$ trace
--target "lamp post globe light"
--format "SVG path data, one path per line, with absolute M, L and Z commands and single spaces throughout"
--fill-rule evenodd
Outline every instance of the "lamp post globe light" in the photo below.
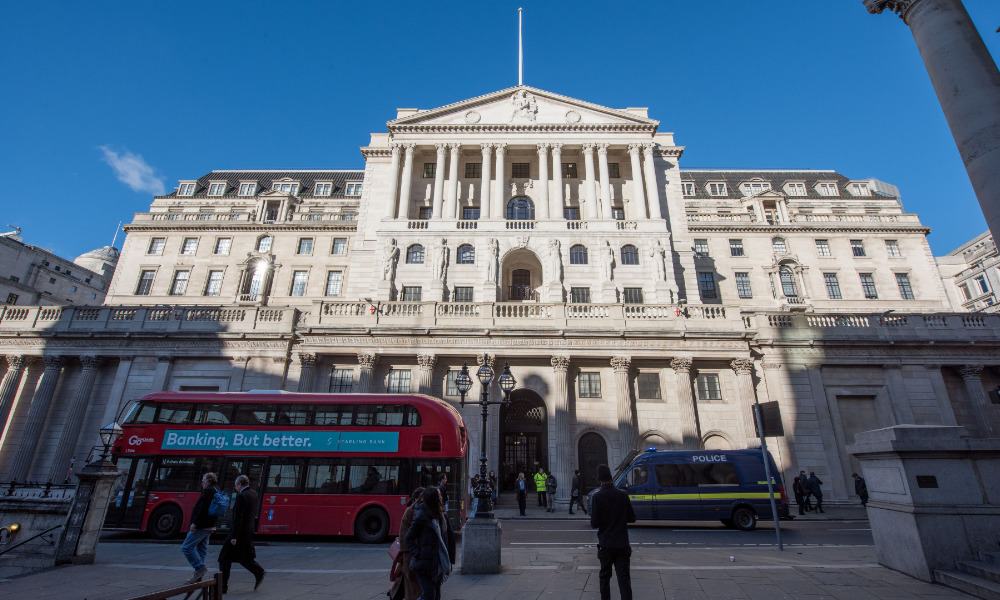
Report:
M 112 447 L 115 443 L 123 434 L 123 431 L 117 420 L 100 428 L 99 434 L 103 447 L 100 462 L 105 462 L 108 458 Z
M 480 479 L 474 493 L 478 501 L 475 518 L 481 518 L 488 519 L 493 517 L 492 508 L 492 493 L 488 477 L 486 444 L 488 411 L 490 405 L 500 405 L 507 406 L 510 402 L 510 394 L 516 386 L 516 380 L 510 372 L 509 364 L 505 364 L 503 371 L 500 376 L 498 382 L 503 393 L 503 398 L 499 401 L 489 401 L 489 388 L 495 378 L 495 371 L 489 364 L 488 357 L 484 353 L 481 367 L 477 371 L 476 376 L 481 385 L 479 404 L 481 408 L 480 465 Z M 460 403 L 463 408 L 466 403 L 465 399 L 472 386 L 472 382 L 467 365 L 463 365 L 462 369 L 456 378 L 456 386 L 460 394 Z

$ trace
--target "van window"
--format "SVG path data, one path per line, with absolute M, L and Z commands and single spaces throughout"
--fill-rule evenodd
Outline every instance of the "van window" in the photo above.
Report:
M 656 477 L 659 485 L 663 487 L 689 487 L 697 485 L 697 477 L 692 465 L 688 464 L 659 464 L 655 466 Z
M 699 486 L 739 485 L 740 481 L 733 465 L 729 463 L 715 463 L 711 464 L 704 464 L 694 465 Z
M 645 485 L 648 481 L 648 471 L 647 467 L 643 465 L 640 465 L 633 468 L 628 477 L 628 485 L 631 487 Z

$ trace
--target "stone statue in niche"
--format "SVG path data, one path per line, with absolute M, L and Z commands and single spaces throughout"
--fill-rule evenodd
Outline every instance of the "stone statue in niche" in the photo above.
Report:
M 602 265 L 602 274 L 605 282 L 611 281 L 613 280 L 614 258 L 614 251 L 609 241 L 606 241 L 604 246 L 601 251 L 603 256 Z
M 395 276 L 396 268 L 400 254 L 400 250 L 395 239 L 391 237 L 386 243 L 383 249 L 383 273 L 382 280 L 392 282 Z
M 550 283 L 561 283 L 562 279 L 562 270 L 560 244 L 559 240 L 553 239 L 548 242 L 549 256 L 548 254 L 549 264 L 549 270 L 551 277 Z
M 499 245 L 496 238 L 491 238 L 488 243 L 487 262 L 487 276 L 486 281 L 495 283 L 497 280 L 497 268 L 499 249 Z
M 660 241 L 658 240 L 655 242 L 650 244 L 648 248 L 647 253 L 651 263 L 655 267 L 656 277 L 655 282 L 666 281 L 666 274 L 664 261 L 665 259 L 665 251 Z
M 447 244 L 447 240 L 442 238 L 436 243 L 434 252 L 432 270 L 435 279 L 443 282 L 446 278 L 448 265 L 449 251 Z
M 537 104 L 533 95 L 524 90 L 513 93 L 512 101 L 514 108 L 512 120 L 522 120 L 535 121 L 537 114 Z

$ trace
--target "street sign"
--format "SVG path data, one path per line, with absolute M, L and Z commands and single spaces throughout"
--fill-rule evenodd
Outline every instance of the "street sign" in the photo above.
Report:
M 759 403 L 761 419 L 763 423 L 764 437 L 783 437 L 784 435 L 779 406 L 777 401 Z M 757 424 L 756 418 L 754 421 L 757 436 L 760 437 L 760 430 L 756 428 Z

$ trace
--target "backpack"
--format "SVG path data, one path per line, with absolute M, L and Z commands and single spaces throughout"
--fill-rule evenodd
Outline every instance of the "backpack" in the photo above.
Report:
M 221 491 L 217 490 L 214 494 L 208 510 L 208 514 L 213 517 L 220 517 L 225 514 L 229 506 L 229 499 L 228 495 Z

